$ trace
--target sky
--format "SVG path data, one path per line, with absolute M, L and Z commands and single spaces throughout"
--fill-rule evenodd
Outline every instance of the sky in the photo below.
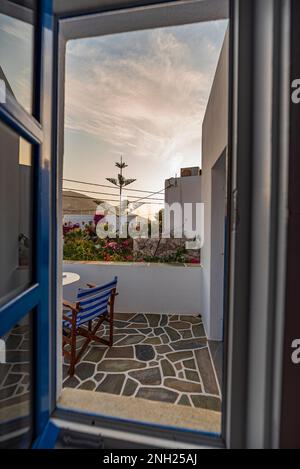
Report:
M 114 163 L 119 160 L 121 155 L 128 165 L 124 176 L 137 179 L 131 188 L 155 191 L 163 190 L 165 180 L 180 174 L 180 167 L 201 166 L 201 128 L 216 68 L 227 26 L 227 20 L 213 22 L 117 34 L 89 39 L 81 39 L 68 42 L 66 58 L 66 78 L 64 178 L 106 184 L 105 177 L 115 177 L 117 173 Z M 71 183 L 65 183 L 65 188 L 103 191 L 99 189 Z
M 180 167 L 201 166 L 201 128 L 216 68 L 227 26 L 227 20 L 133 32 L 69 41 L 66 54 L 64 178 L 85 181 L 98 184 L 108 184 L 105 177 L 116 177 L 117 169 L 114 165 L 121 155 L 128 165 L 124 176 L 138 180 L 129 187 L 157 192 L 163 189 L 165 180 L 180 174 Z M 31 105 L 32 49 L 32 26 L 0 14 L 0 63 L 17 99 L 29 112 Z M 73 183 L 64 183 L 65 188 L 76 190 L 102 190 Z M 115 193 L 113 186 L 111 190 L 104 188 L 103 192 Z M 99 193 L 98 198 L 106 196 Z
M 69 41 L 67 45 L 66 62 L 66 77 L 64 177 L 99 184 L 108 184 L 105 179 L 116 176 L 117 170 L 114 165 L 122 155 L 128 166 L 124 176 L 138 180 L 129 187 L 157 192 L 163 189 L 165 180 L 180 174 L 180 167 L 201 166 L 201 128 L 216 68 L 227 26 L 227 20 L 214 22 L 133 32 Z M 18 101 L 29 111 L 31 110 L 32 84 L 32 63 L 33 27 L 27 24 L 0 14 L 0 64 Z M 65 183 L 65 187 L 75 190 L 102 190 L 73 183 Z M 112 185 L 112 190 L 104 188 L 103 192 L 116 193 Z M 98 198 L 106 196 L 99 193 Z

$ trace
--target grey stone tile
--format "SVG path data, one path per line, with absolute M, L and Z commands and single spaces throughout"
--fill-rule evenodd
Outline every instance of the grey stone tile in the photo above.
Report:
M 161 344 L 161 340 L 160 337 L 150 337 L 148 338 L 143 341 L 144 344 L 159 345 Z
M 175 321 L 171 323 L 171 327 L 174 329 L 178 331 L 190 329 L 191 325 L 189 322 L 177 321 Z
M 117 320 L 118 321 L 114 321 L 114 327 L 118 329 L 122 329 L 128 327 L 128 323 L 127 321 L 123 321 Z
M 11 387 L 4 388 L 0 390 L 0 401 L 7 399 L 13 396 L 13 395 L 17 389 L 17 385 L 13 385 L 15 386 L 9 386 Z
M 194 325 L 192 326 L 192 330 L 194 337 L 206 337 L 205 331 L 202 323 L 198 325 Z
M 69 377 L 64 381 L 63 386 L 65 387 L 76 388 L 80 383 L 80 382 L 76 376 L 72 376 L 74 377 Z
M 175 370 L 173 366 L 167 359 L 163 359 L 162 361 L 161 359 L 161 365 L 164 378 L 165 377 L 169 377 L 176 376 L 176 374 Z
M 175 403 L 176 400 L 178 396 L 178 393 L 166 389 L 156 388 L 152 388 L 144 387 L 139 389 L 136 395 L 136 397 L 156 401 Z
M 95 373 L 94 379 L 98 382 L 100 382 L 103 378 L 105 375 L 104 373 L 97 373 L 96 375 Z
M 14 374 L 10 373 L 6 378 L 3 384 L 4 387 L 19 383 L 22 380 L 23 374 Z
M 141 333 L 146 335 L 150 334 L 150 333 L 152 330 L 152 328 L 139 328 L 137 329 L 138 333 Z
M 155 357 L 155 352 L 152 346 L 150 345 L 143 344 L 141 345 L 136 345 L 135 347 L 136 357 L 138 360 L 145 361 L 150 361 L 154 359 Z
M 89 380 L 85 382 L 80 385 L 78 389 L 85 390 L 94 391 L 96 386 L 94 382 L 90 380 Z
M 166 315 L 161 315 L 161 317 L 160 321 L 159 326 L 162 327 L 166 326 L 168 323 L 168 315 L 164 314 Z
M 188 396 L 184 395 L 183 395 L 178 402 L 178 405 L 189 406 L 191 406 Z
M 113 394 L 120 395 L 125 378 L 125 375 L 121 374 L 115 374 L 113 375 L 108 375 L 100 384 L 96 389 L 97 392 L 101 392 Z
M 156 346 L 155 348 L 157 352 L 157 353 L 162 354 L 164 354 L 172 352 L 172 350 L 170 346 L 168 345 L 162 345 L 160 346 Z
M 130 376 L 138 381 L 143 385 L 149 385 L 151 386 L 156 385 L 160 385 L 161 383 L 161 375 L 160 370 L 157 366 L 156 368 L 149 368 L 142 370 L 135 371 L 129 372 Z
M 84 356 L 83 361 L 96 363 L 100 362 L 104 355 L 106 350 L 106 348 L 92 346 L 92 347 L 89 348 L 88 351 Z
M 11 367 L 11 364 L 7 364 L 3 363 L 3 365 L 1 362 L 0 367 L 0 386 L 5 379 L 7 375 L 8 374 Z
M 204 388 L 206 393 L 215 395 L 219 394 L 218 388 L 209 353 L 207 348 L 195 351 L 196 361 L 203 382 Z
M 31 365 L 28 363 L 21 363 L 13 365 L 13 366 L 11 371 L 13 372 L 30 373 L 31 369 Z
M 134 358 L 134 350 L 133 346 L 125 346 L 121 347 L 113 347 L 107 350 L 106 357 L 107 358 Z
M 161 336 L 161 340 L 163 344 L 168 344 L 170 341 L 169 336 L 166 334 L 165 334 Z
M 201 385 L 197 383 L 193 383 L 189 381 L 180 380 L 175 378 L 166 378 L 164 381 L 164 386 L 168 387 L 169 388 L 174 389 L 181 392 L 194 393 L 201 393 L 202 391 Z
M 82 381 L 92 377 L 95 371 L 95 364 L 93 364 L 85 362 L 80 362 L 80 363 L 76 365 L 75 371 L 75 375 L 81 379 Z
M 136 335 L 128 336 L 124 338 L 120 341 L 118 343 L 119 346 L 126 345 L 134 345 L 139 343 L 144 339 L 144 335 L 138 334 L 140 335 Z
M 169 319 L 169 324 L 171 322 L 178 321 L 179 317 L 178 315 L 171 315 Z
M 200 349 L 201 347 L 205 347 L 207 343 L 206 339 L 202 339 L 200 338 L 198 339 L 187 339 L 175 342 L 172 342 L 171 347 L 176 351 L 183 350 Z
M 223 375 L 222 377 L 223 365 L 223 342 L 215 341 L 209 341 L 209 348 L 211 352 L 212 361 L 213 361 L 215 368 L 217 376 L 217 377 L 220 387 L 222 387 L 222 381 Z
M 182 338 L 185 339 L 192 338 L 192 332 L 189 330 L 183 330 L 185 331 L 180 331 Z
M 195 407 L 221 412 L 221 401 L 219 398 L 215 397 L 200 395 L 192 395 L 191 398 L 193 403 Z
M 124 372 L 126 371 L 138 369 L 145 368 L 146 364 L 138 361 L 137 360 L 123 359 L 118 360 L 116 359 L 105 360 L 98 364 L 97 371 L 114 372 Z
M 30 358 L 30 353 L 27 351 L 21 351 L 23 352 L 17 351 L 7 351 L 6 355 L 6 359 L 7 363 L 29 363 L 31 356 Z
M 118 335 L 119 334 L 124 334 L 126 333 L 128 335 L 132 335 L 136 334 L 135 335 L 139 334 L 139 331 L 136 329 L 129 329 L 125 328 L 123 329 L 114 329 L 114 334 Z
M 152 327 L 158 327 L 161 317 L 159 314 L 148 314 L 146 315 L 148 322 L 149 326 Z
M 6 349 L 7 350 L 17 350 L 21 343 L 22 343 L 23 339 L 22 335 L 14 335 L 10 334 L 5 343 Z
M 194 359 L 189 359 L 191 360 L 187 360 L 183 361 L 183 365 L 184 367 L 189 369 L 196 370 L 196 364 Z
M 147 320 L 144 314 L 138 314 L 134 316 L 132 317 L 134 318 L 131 318 L 130 322 L 141 323 L 147 324 Z
M 165 326 L 165 330 L 168 335 L 170 339 L 170 341 L 176 341 L 180 339 L 181 337 L 179 333 L 175 330 L 172 328 L 167 326 L 166 328 Z
M 202 318 L 200 316 L 194 315 L 196 316 L 186 315 L 181 315 L 180 318 L 183 321 L 188 322 L 192 324 L 200 324 L 202 322 Z
M 173 362 L 176 362 L 182 360 L 188 359 L 193 357 L 193 355 L 192 351 L 183 351 L 181 352 L 175 352 L 167 354 L 167 358 Z
M 131 396 L 133 396 L 138 386 L 138 385 L 136 382 L 129 378 L 128 377 L 122 394 L 122 395 L 130 397 Z
M 200 380 L 199 375 L 197 371 L 187 370 L 185 370 L 185 376 L 186 380 L 187 380 L 195 382 L 200 382 Z

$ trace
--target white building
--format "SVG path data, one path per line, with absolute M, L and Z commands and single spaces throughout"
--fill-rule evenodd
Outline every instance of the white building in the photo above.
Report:
M 79 214 L 65 214 L 63 217 L 63 225 L 65 226 L 70 225 L 74 225 L 78 224 L 81 227 L 95 223 L 94 222 L 94 215 L 87 214 L 83 215 Z
M 201 169 L 197 167 L 195 168 L 185 168 L 181 169 L 181 177 L 172 178 L 165 181 L 165 203 L 170 207 L 175 204 L 180 204 L 182 212 L 184 215 L 184 204 L 193 204 L 193 214 L 192 221 L 194 229 L 196 225 L 196 204 L 201 203 Z M 170 225 L 171 232 L 174 232 L 174 214 L 171 212 Z M 165 226 L 168 227 L 169 220 L 167 211 L 165 209 L 164 218 Z M 184 218 L 182 216 L 182 231 L 183 229 L 183 222 Z

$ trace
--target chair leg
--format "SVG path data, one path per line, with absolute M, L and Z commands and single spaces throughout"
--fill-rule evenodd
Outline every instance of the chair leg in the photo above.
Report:
M 116 291 L 116 289 L 114 289 L 110 300 L 110 304 L 109 321 L 110 326 L 109 339 L 109 347 L 112 347 L 113 345 L 113 330 L 114 324 L 113 326 L 114 320 L 114 306 Z
M 69 372 L 69 376 L 74 376 L 75 371 L 76 357 L 76 327 L 73 327 L 72 325 L 71 340 L 71 354 Z
M 110 314 L 109 322 L 110 326 L 109 337 L 109 347 L 112 347 L 113 345 L 113 318 Z

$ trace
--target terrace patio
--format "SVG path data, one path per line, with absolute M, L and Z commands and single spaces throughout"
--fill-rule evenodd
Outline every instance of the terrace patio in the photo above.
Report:
M 114 346 L 109 348 L 93 341 L 77 365 L 73 378 L 67 375 L 68 366 L 65 360 L 63 364 L 63 387 L 128 397 L 134 397 L 151 401 L 168 403 L 221 412 L 221 397 L 219 384 L 216 375 L 203 325 L 201 316 L 196 315 L 124 313 L 115 313 Z M 100 334 L 105 336 L 107 332 L 107 326 L 103 325 Z M 81 340 L 78 339 L 78 348 Z

